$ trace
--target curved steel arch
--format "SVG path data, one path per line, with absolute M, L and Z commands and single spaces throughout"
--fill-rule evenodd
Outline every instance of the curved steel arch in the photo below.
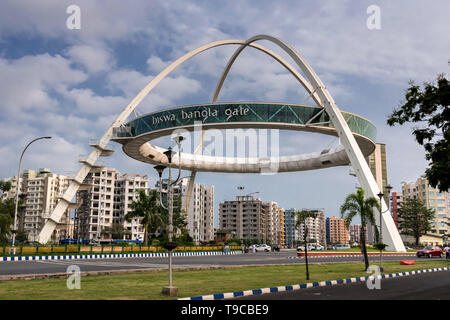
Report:
M 112 136 L 113 128 L 118 127 L 123 124 L 130 114 L 134 111 L 137 106 L 151 91 L 156 85 L 180 65 L 198 54 L 202 52 L 218 46 L 227 45 L 235 45 L 237 44 L 244 45 L 247 41 L 239 40 L 223 40 L 209 43 L 195 49 L 187 53 L 173 62 L 162 71 L 145 86 L 130 102 L 113 122 L 91 152 L 82 166 L 74 178 L 51 214 L 48 218 L 44 226 L 41 230 L 38 237 L 38 241 L 42 243 L 47 243 L 50 238 L 52 233 L 66 210 L 73 205 L 72 200 L 75 196 L 79 188 L 83 183 L 83 181 L 105 149 Z M 302 83 L 305 82 L 301 74 L 298 80 Z M 257 48 L 262 46 L 252 45 Z
M 243 49 L 252 43 L 259 40 L 267 40 L 277 45 L 289 55 L 303 72 L 309 81 L 314 90 L 312 95 L 318 105 L 323 107 L 328 114 L 334 126 L 337 130 L 338 134 L 350 160 L 359 182 L 365 191 L 367 196 L 376 198 L 380 190 L 361 151 L 358 146 L 354 137 L 331 95 L 311 67 L 296 51 L 283 41 L 275 37 L 267 35 L 257 35 L 248 39 L 235 53 L 227 65 L 217 86 L 213 99 L 217 99 L 220 90 L 231 66 Z M 382 230 L 387 239 L 385 241 L 389 250 L 400 251 L 406 251 L 406 250 L 386 204 L 383 198 L 381 206 L 382 217 Z M 379 215 L 376 215 L 376 224 L 380 224 Z M 316 92 L 319 99 L 315 96 Z
M 234 56 L 233 62 L 244 48 L 259 40 L 268 40 L 276 44 L 286 52 L 297 64 L 309 80 L 312 88 L 307 86 L 305 82 L 298 79 L 310 92 L 316 102 L 326 110 L 341 139 L 361 184 L 370 196 L 375 196 L 379 191 L 377 184 L 348 126 L 331 96 L 321 81 L 311 68 L 298 53 L 280 39 L 266 35 L 257 35 L 245 41 L 239 40 L 224 40 L 210 43 L 193 50 L 173 62 L 147 84 L 119 115 L 105 133 L 86 160 L 64 194 L 41 231 L 39 235 L 39 242 L 47 242 L 61 217 L 71 203 L 73 198 L 89 172 L 94 167 L 95 162 L 105 149 L 112 136 L 113 128 L 122 125 L 126 119 L 147 94 L 163 79 L 177 67 L 194 56 L 213 47 L 230 44 L 242 44 Z M 386 242 L 389 249 L 399 251 L 406 251 L 391 216 L 385 214 L 383 217 L 385 233 L 388 237 Z M 386 211 L 386 203 L 382 201 L 382 211 Z M 228 71 L 223 76 L 223 82 Z

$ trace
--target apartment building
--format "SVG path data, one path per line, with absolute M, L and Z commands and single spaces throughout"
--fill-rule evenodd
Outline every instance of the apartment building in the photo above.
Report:
M 186 211 L 187 223 L 187 228 L 190 235 L 197 244 L 214 240 L 214 186 L 210 186 L 199 184 L 194 184 L 191 198 L 189 202 L 189 207 Z M 189 178 L 183 178 L 173 187 L 174 196 L 182 196 L 182 209 L 186 206 Z M 162 187 L 161 192 L 164 202 L 167 203 L 167 186 L 168 180 L 164 179 L 162 182 Z M 159 191 L 159 180 L 153 190 Z
M 311 211 L 315 213 L 315 218 L 310 217 L 306 218 L 305 222 L 307 229 L 307 241 L 310 243 L 315 242 L 316 244 L 320 244 L 324 246 L 326 245 L 326 233 L 325 222 L 324 209 L 301 209 Z M 299 230 L 299 237 L 302 241 L 304 238 L 304 231 L 305 229 L 303 224 L 301 224 Z
M 237 238 L 247 240 L 257 240 L 264 243 L 281 245 L 282 241 L 282 230 L 281 223 L 282 219 L 280 216 L 283 212 L 278 206 L 277 202 L 264 202 L 259 198 L 255 198 L 252 196 L 237 196 L 235 201 L 226 201 L 219 204 L 219 228 L 222 230 L 227 230 L 235 232 Z
M 402 193 L 394 191 L 393 191 L 390 196 L 390 208 L 392 215 L 392 217 L 397 228 L 398 230 L 398 208 L 401 207 L 401 206 L 403 202 L 403 197 Z
M 427 208 L 435 210 L 435 219 L 431 222 L 432 227 L 431 234 L 441 236 L 450 233 L 450 227 L 446 225 L 447 218 L 450 218 L 450 192 L 441 192 L 437 189 L 430 186 L 425 176 L 423 175 L 414 182 L 402 182 L 402 196 L 404 201 L 409 198 L 421 200 Z
M 338 218 L 335 216 L 326 218 L 326 232 L 327 244 L 348 244 L 350 239 L 348 230 L 346 226 L 345 219 L 341 218 Z
M 33 170 L 25 170 L 19 177 L 19 197 L 23 202 L 23 206 L 18 211 L 18 229 L 23 231 L 28 234 L 28 240 L 33 241 L 37 241 L 39 233 L 55 207 L 57 203 L 68 187 L 70 181 L 70 177 L 53 173 L 47 168 L 40 168 L 37 172 Z M 70 212 L 73 206 L 69 206 L 69 209 L 65 211 L 51 238 L 54 241 L 68 237 L 73 229 L 73 222 L 70 217 Z M 11 182 L 11 190 L 2 194 L 2 199 L 9 198 L 14 199 L 16 195 L 16 191 L 17 177 L 4 179 Z
M 137 174 L 121 174 L 116 169 L 103 167 L 99 167 L 93 169 L 86 177 L 81 188 L 77 193 L 77 200 L 81 205 L 75 212 L 75 237 L 83 239 L 95 240 L 99 242 L 107 242 L 112 240 L 112 235 L 108 232 L 108 228 L 112 227 L 113 223 L 121 224 L 128 232 L 124 239 L 137 240 L 144 240 L 144 230 L 141 222 L 141 218 L 134 218 L 129 222 L 125 220 L 125 215 L 131 211 L 130 204 L 137 199 L 136 190 L 142 189 L 148 192 L 148 186 L 149 180 L 147 175 Z
M 350 243 L 358 243 L 359 245 L 361 238 L 361 224 L 358 224 L 354 225 L 350 225 L 349 230 Z M 368 240 L 367 229 L 367 225 L 365 228 L 365 239 L 367 245 Z
M 312 241 L 318 244 L 325 246 L 326 244 L 326 233 L 325 222 L 324 209 L 308 209 L 304 208 L 304 210 L 312 211 L 316 213 L 316 218 L 308 218 L 305 220 L 308 232 L 307 238 L 308 242 Z M 293 208 L 285 210 L 284 221 L 285 219 L 285 241 L 287 246 L 290 247 L 294 246 L 299 241 L 304 241 L 304 225 L 302 224 L 297 228 L 295 227 L 297 219 L 294 213 L 298 209 Z

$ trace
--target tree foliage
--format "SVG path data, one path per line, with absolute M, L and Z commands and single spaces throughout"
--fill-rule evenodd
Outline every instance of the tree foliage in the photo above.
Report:
M 424 206 L 423 202 L 417 199 L 410 199 L 408 198 L 402 203 L 398 209 L 398 224 L 402 234 L 407 235 L 413 236 L 415 239 L 415 244 L 419 246 L 419 238 L 424 235 L 429 231 L 431 231 L 431 222 L 434 218 L 434 209 L 428 209 Z
M 112 239 L 117 240 L 123 239 L 125 235 L 129 235 L 131 232 L 125 228 L 122 224 L 118 223 L 114 223 L 110 226 L 112 227 L 104 227 L 104 230 L 103 228 L 102 233 L 106 234 L 110 234 Z
M 373 208 L 377 208 L 378 211 L 380 211 L 380 206 L 378 200 L 372 197 L 365 199 L 364 196 L 364 191 L 362 188 L 358 188 L 356 193 L 352 193 L 347 196 L 344 202 L 340 207 L 341 217 L 345 218 L 347 229 L 355 216 L 359 216 L 361 220 L 360 240 L 361 246 L 361 250 L 364 257 L 366 271 L 370 265 L 369 264 L 366 245 L 365 238 L 365 228 L 368 222 L 371 222 L 375 226 L 375 219 L 374 212 Z
M 388 125 L 393 126 L 397 124 L 402 125 L 407 122 L 418 123 L 424 123 L 421 127 L 414 128 L 413 134 L 420 145 L 423 145 L 426 152 L 426 159 L 431 162 L 425 172 L 430 185 L 442 191 L 447 191 L 450 187 L 450 83 L 443 74 L 436 79 L 436 84 L 432 83 L 426 83 L 423 89 L 411 82 L 405 94 L 406 102 L 392 113 L 387 121 Z
M 6 181 L 0 180 L 0 189 L 2 192 L 6 192 L 10 190 L 12 186 L 10 181 Z
M 159 201 L 159 197 L 158 193 L 154 190 L 148 196 L 144 189 L 136 189 L 137 199 L 130 204 L 130 208 L 133 209 L 125 215 L 125 220 L 130 221 L 134 218 L 140 218 L 140 221 L 144 228 L 144 245 L 148 245 L 148 232 L 150 227 L 152 231 L 159 227 L 162 222 L 161 212 L 161 208 L 158 202 Z

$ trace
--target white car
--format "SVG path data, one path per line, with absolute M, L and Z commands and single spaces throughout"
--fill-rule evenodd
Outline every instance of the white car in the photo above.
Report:
M 271 247 L 265 244 L 260 244 L 262 245 L 256 245 L 256 249 L 255 247 L 256 252 L 260 252 L 261 251 L 265 252 L 269 252 L 271 251 Z

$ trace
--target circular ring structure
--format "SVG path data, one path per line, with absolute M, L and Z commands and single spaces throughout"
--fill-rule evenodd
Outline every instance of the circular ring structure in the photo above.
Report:
M 174 130 L 181 129 L 194 132 L 196 124 L 201 123 L 201 130 L 248 128 L 306 131 L 338 136 L 336 130 L 333 126 L 327 113 L 321 107 L 294 104 L 272 103 L 240 103 L 225 103 L 184 106 L 152 113 L 137 118 L 125 124 L 127 134 L 115 136 L 114 141 L 123 144 L 123 150 L 129 156 L 137 160 L 153 164 L 167 164 L 167 158 L 163 153 L 167 150 L 147 142 L 171 134 Z M 181 153 L 181 168 L 185 170 L 196 171 L 246 173 L 259 173 L 274 169 L 278 172 L 299 171 L 312 170 L 343 165 L 348 165 L 350 161 L 343 147 L 339 146 L 333 149 L 320 152 L 299 155 L 275 157 L 217 157 L 186 153 Z M 376 127 L 366 119 L 351 113 L 341 111 L 364 156 L 370 155 L 375 150 L 375 143 Z M 173 160 L 177 165 L 179 160 L 177 154 Z M 239 135 L 245 135 L 246 131 L 242 130 Z

